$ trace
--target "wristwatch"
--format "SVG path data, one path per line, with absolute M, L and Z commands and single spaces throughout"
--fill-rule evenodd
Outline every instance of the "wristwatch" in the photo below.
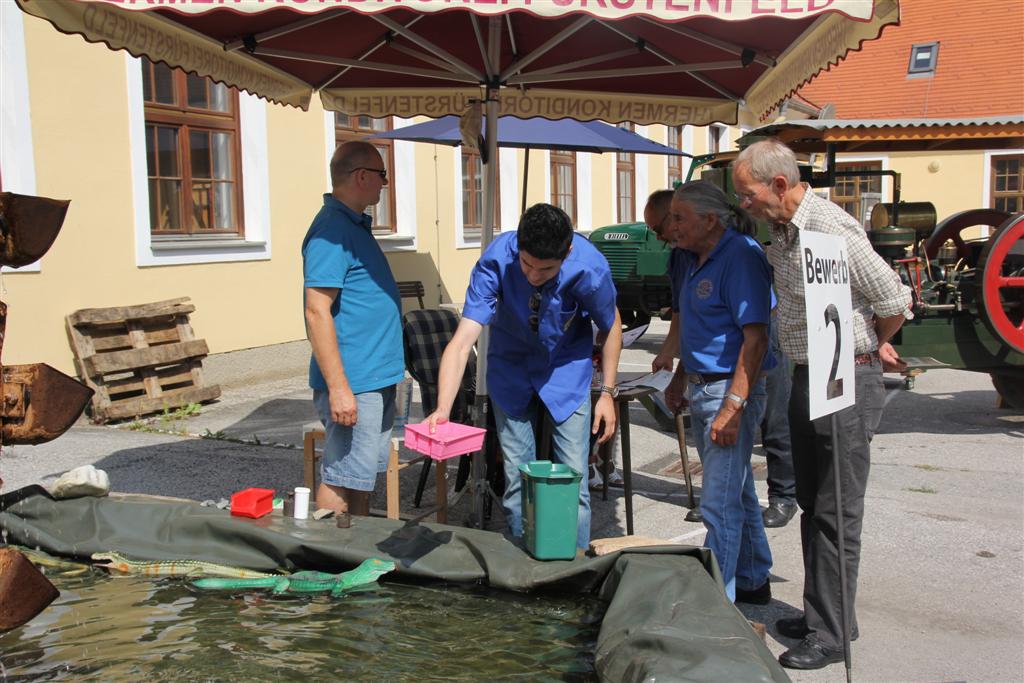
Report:
M 738 405 L 739 409 L 745 409 L 748 401 L 737 395 L 733 393 L 728 393 L 725 398 L 729 400 Z
M 617 386 L 611 386 L 603 385 L 599 388 L 601 392 L 609 394 L 613 399 L 617 398 L 619 394 L 619 390 Z

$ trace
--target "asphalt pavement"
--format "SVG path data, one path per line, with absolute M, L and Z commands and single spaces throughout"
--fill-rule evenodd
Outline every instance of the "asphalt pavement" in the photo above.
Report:
M 872 447 L 872 469 L 867 492 L 857 609 L 861 636 L 852 646 L 853 678 L 860 681 L 1024 681 L 1024 556 L 1024 414 L 997 407 L 997 396 L 987 375 L 953 370 L 932 370 L 919 377 L 910 391 L 897 376 L 887 378 L 887 408 Z M 308 347 L 305 341 L 212 356 L 205 361 L 207 380 L 222 385 L 222 398 L 189 416 L 174 412 L 115 425 L 96 426 L 83 419 L 58 440 L 40 446 L 4 446 L 0 459 L 3 492 L 34 483 L 46 484 L 73 467 L 89 463 L 108 472 L 114 491 L 215 500 L 252 485 L 285 491 L 302 484 L 302 432 L 315 419 L 305 378 Z M 704 539 L 703 526 L 684 521 L 688 497 L 679 472 L 680 456 L 675 434 L 666 431 L 635 401 L 631 407 L 635 534 L 697 545 Z M 765 607 L 739 606 L 746 617 L 767 624 L 769 648 L 777 655 L 794 643 L 773 630 L 775 619 L 800 614 L 803 570 L 796 519 L 783 529 L 767 529 L 774 557 L 771 604 Z M 593 538 L 625 535 L 625 500 L 621 489 L 611 489 L 608 501 L 593 493 Z M 622 355 L 621 372 L 648 370 L 668 325 L 656 320 L 649 332 Z M 818 671 L 789 673 L 796 683 L 844 680 L 842 663 Z M 411 500 L 420 465 L 402 471 L 402 512 L 415 512 Z M 758 494 L 766 504 L 764 459 L 759 446 L 753 456 Z M 468 494 L 453 506 L 448 521 L 458 524 L 471 517 Z M 384 508 L 382 478 L 372 505 Z M 423 500 L 427 506 L 434 498 L 432 475 Z M 501 530 L 500 513 L 495 509 L 490 528 Z M 420 415 L 417 395 L 413 405 L 413 419 Z M 690 440 L 689 459 L 697 460 Z M 454 484 L 454 461 L 448 479 Z

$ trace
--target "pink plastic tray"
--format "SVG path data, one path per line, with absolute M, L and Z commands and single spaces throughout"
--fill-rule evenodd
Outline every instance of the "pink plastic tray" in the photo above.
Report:
M 485 433 L 484 429 L 458 423 L 450 422 L 437 425 L 434 435 L 429 433 L 430 426 L 427 422 L 407 424 L 405 428 L 405 446 L 438 461 L 477 451 L 482 448 Z

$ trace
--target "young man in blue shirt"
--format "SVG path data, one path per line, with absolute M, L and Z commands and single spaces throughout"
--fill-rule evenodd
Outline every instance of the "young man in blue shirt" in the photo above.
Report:
M 325 446 L 321 469 L 321 484 L 316 494 L 317 507 L 366 516 L 377 473 L 386 468 L 395 402 L 395 385 L 404 377 L 404 360 L 400 320 L 401 308 L 399 292 L 388 263 L 372 232 L 372 219 L 364 211 L 379 201 L 381 190 L 387 181 L 383 160 L 374 146 L 357 140 L 340 145 L 329 162 L 333 191 L 324 195 L 324 205 L 314 219 L 302 244 L 306 329 L 312 348 L 309 381 L 314 391 L 314 403 L 325 428 Z
M 573 232 L 571 221 L 564 211 L 549 204 L 536 204 L 523 214 L 517 232 L 499 235 L 479 259 L 471 275 L 462 319 L 443 355 L 439 374 L 438 409 L 427 418 L 432 426 L 447 421 L 470 351 L 486 325 L 490 325 L 487 381 L 503 455 L 506 484 L 503 505 L 512 536 L 522 536 L 519 464 L 537 459 L 534 432 L 542 403 L 554 419 L 553 447 L 555 458 L 586 477 L 590 439 L 605 424 L 599 439 L 603 443 L 613 435 L 616 423 L 614 400 L 616 374 L 622 342 L 621 324 L 615 302 L 616 294 L 607 260 L 587 239 Z M 603 385 L 591 418 L 592 321 L 606 338 L 602 349 Z M 585 480 L 580 487 L 577 546 L 586 550 L 590 539 L 590 492 Z

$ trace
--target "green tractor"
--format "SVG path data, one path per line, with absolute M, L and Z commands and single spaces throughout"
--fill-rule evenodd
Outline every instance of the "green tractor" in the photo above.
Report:
M 668 258 L 672 247 L 659 239 L 643 222 L 619 224 L 600 228 L 591 233 L 590 240 L 608 260 L 617 290 L 617 302 L 623 324 L 628 328 L 638 327 L 648 323 L 652 317 L 661 315 L 671 306 L 671 289 L 668 274 Z

